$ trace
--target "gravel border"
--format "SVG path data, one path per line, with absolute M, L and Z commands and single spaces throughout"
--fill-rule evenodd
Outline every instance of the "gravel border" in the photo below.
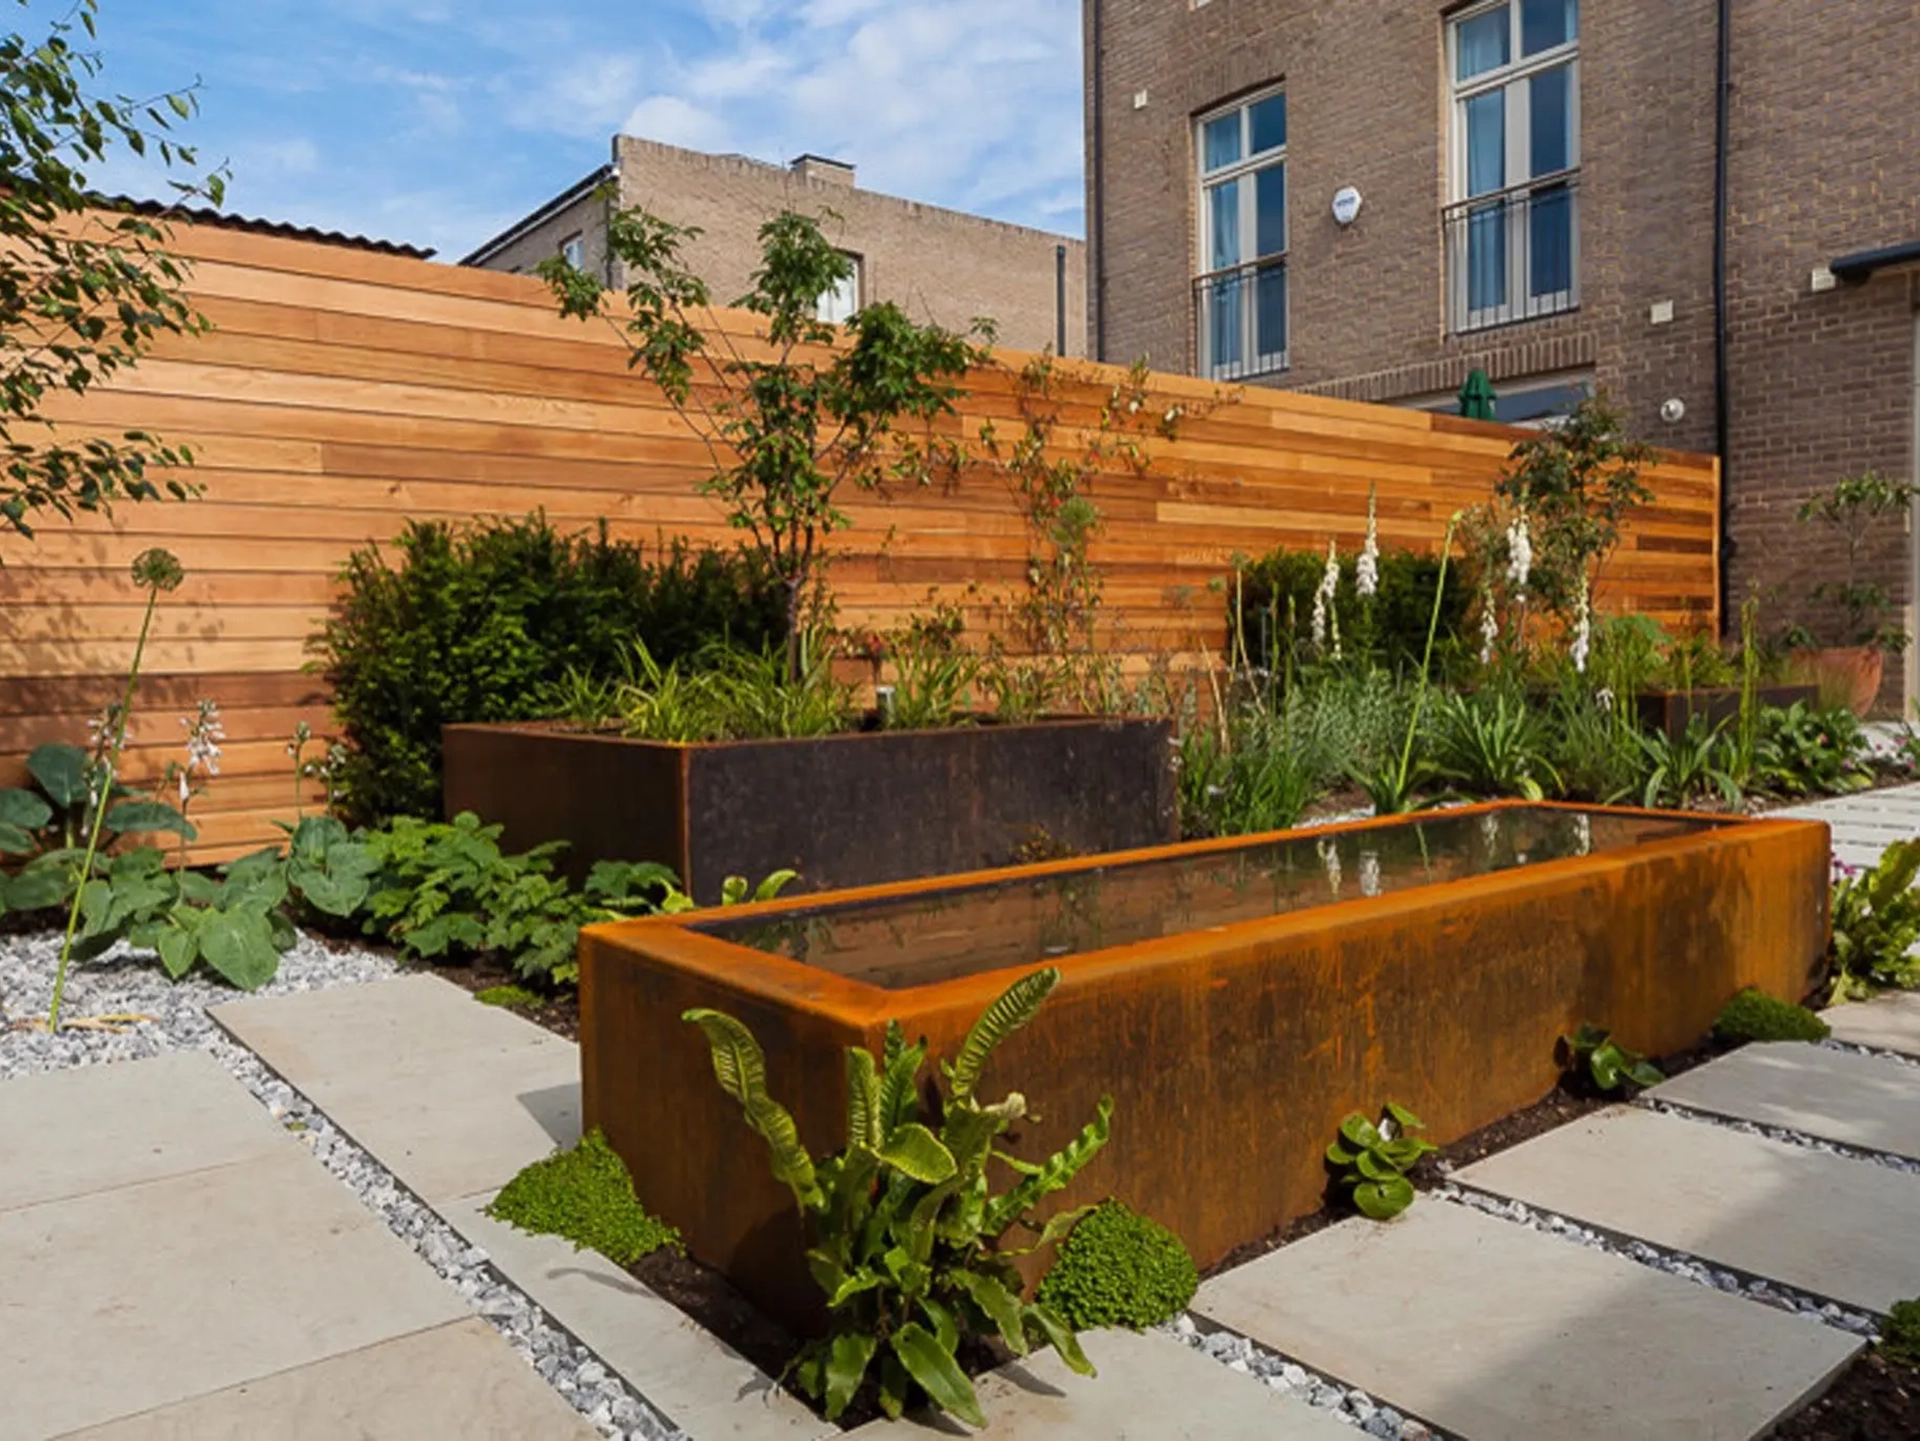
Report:
M 1920 1057 L 1885 1048 L 1844 1041 L 1829 1037 L 1817 1043 L 1824 1048 L 1850 1054 L 1887 1060 L 1909 1067 L 1920 1068 Z
M 121 947 L 99 961 L 72 969 L 63 1008 L 70 1019 L 131 1013 L 147 1017 L 123 1031 L 64 1030 L 56 1036 L 11 1026 L 46 1013 L 61 937 L 42 934 L 0 937 L 0 1087 L 9 1078 L 198 1049 L 210 1053 L 290 1132 L 510 1344 L 556 1392 L 611 1441 L 687 1441 L 683 1433 L 495 1268 L 484 1250 L 470 1245 L 371 1156 L 344 1135 L 320 1109 L 224 1032 L 207 1013 L 207 1007 L 236 999 L 236 992 L 200 975 L 171 983 L 151 960 Z M 305 936 L 282 960 L 280 972 L 258 995 L 288 994 L 387 979 L 401 971 L 390 955 L 364 948 L 329 948 Z
M 1258 1378 L 1271 1389 L 1286 1394 L 1380 1441 L 1453 1441 L 1450 1434 L 1377 1400 L 1366 1392 L 1349 1387 L 1239 1333 L 1211 1321 L 1185 1312 L 1155 1329 L 1220 1362 L 1226 1369 Z

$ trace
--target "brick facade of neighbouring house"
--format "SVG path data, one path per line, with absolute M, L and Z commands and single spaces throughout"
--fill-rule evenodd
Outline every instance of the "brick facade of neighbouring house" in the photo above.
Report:
M 500 270 L 530 271 L 574 235 L 581 236 L 584 268 L 617 286 L 623 279 L 605 249 L 607 201 L 594 193 L 600 181 L 614 180 L 618 206 L 640 206 L 676 224 L 697 227 L 704 233 L 687 248 L 688 261 L 723 304 L 745 293 L 760 256 L 760 224 L 783 209 L 824 216 L 823 229 L 833 243 L 859 260 L 859 302 L 896 301 L 914 318 L 964 330 L 977 317 L 994 321 L 1000 344 L 1023 350 L 1062 349 L 1073 357 L 1087 354 L 1086 247 L 1081 240 L 860 189 L 852 167 L 808 156 L 782 167 L 742 156 L 708 154 L 627 136 L 615 136 L 611 165 L 477 251 L 464 262 Z
M 1368 400 L 1435 403 L 1481 367 L 1504 393 L 1561 379 L 1605 388 L 1646 438 L 1683 449 L 1715 450 L 1714 220 L 1718 18 L 1715 0 L 1589 0 L 1578 12 L 1577 306 L 1543 318 L 1456 332 L 1442 217 L 1461 166 L 1448 25 L 1488 8 L 1423 0 L 1085 0 L 1093 334 L 1100 357 L 1193 371 L 1202 357 L 1193 284 L 1202 272 L 1198 122 L 1226 102 L 1282 86 L 1287 106 L 1287 368 L 1251 380 Z M 1728 253 L 1728 614 L 1754 588 L 1767 597 L 1766 624 L 1828 619 L 1807 592 L 1838 573 L 1840 546 L 1793 520 L 1807 492 L 1864 468 L 1915 479 L 1915 358 L 1920 265 L 1889 265 L 1862 283 L 1815 289 L 1813 273 L 1840 255 L 1920 241 L 1920 26 L 1911 0 L 1732 0 Z M 1910 606 L 1915 562 L 1904 528 L 1893 527 L 1874 544 L 1871 573 Z M 1342 186 L 1362 193 L 1359 217 L 1343 228 L 1330 211 Z M 1677 423 L 1660 418 L 1669 399 L 1685 407 Z

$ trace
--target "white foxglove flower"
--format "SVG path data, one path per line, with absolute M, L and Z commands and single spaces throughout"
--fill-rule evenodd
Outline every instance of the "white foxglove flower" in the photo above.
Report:
M 1576 854 L 1582 857 L 1591 855 L 1593 848 L 1593 841 L 1591 817 L 1585 813 L 1577 813 L 1575 817 Z
M 1491 664 L 1499 637 L 1499 625 L 1491 586 L 1482 589 L 1480 627 L 1482 644 L 1480 652 L 1480 661 L 1483 666 Z
M 1530 528 L 1524 512 L 1515 516 L 1507 531 L 1509 558 L 1507 576 L 1516 593 L 1524 595 L 1530 578 L 1533 556 Z
M 1361 597 L 1371 597 L 1377 593 L 1379 581 L 1379 553 L 1377 511 L 1377 486 L 1370 488 L 1367 531 L 1364 544 L 1356 564 L 1356 589 Z
M 1595 700 L 1603 712 L 1612 713 L 1615 698 L 1612 689 L 1604 687 L 1595 692 Z
M 1359 882 L 1362 895 L 1369 898 L 1377 896 L 1381 893 L 1380 859 L 1377 853 L 1372 851 L 1362 851 L 1360 858 Z
M 1312 624 L 1313 637 L 1316 648 L 1326 648 L 1331 625 L 1334 655 L 1338 658 L 1338 641 L 1337 618 L 1330 619 L 1339 580 L 1339 565 L 1336 541 L 1330 540 L 1325 570 L 1315 596 Z
M 1591 605 L 1588 579 L 1583 569 L 1581 576 L 1577 597 L 1576 623 L 1570 649 L 1570 654 L 1577 673 L 1584 674 L 1591 649 L 1592 635 Z
M 1327 639 L 1328 614 L 1324 589 L 1316 589 L 1311 615 L 1310 626 L 1311 640 L 1316 650 L 1324 650 Z
M 1316 847 L 1325 870 L 1331 894 L 1337 899 L 1340 894 L 1342 886 L 1342 868 L 1336 844 L 1332 840 L 1322 839 Z

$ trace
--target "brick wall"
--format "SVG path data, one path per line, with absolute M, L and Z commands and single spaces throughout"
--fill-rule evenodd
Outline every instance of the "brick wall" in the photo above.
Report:
M 558 254 L 562 244 L 573 234 L 583 237 L 583 268 L 610 284 L 614 278 L 606 245 L 606 201 L 591 193 L 579 197 L 536 225 L 532 225 L 486 256 L 484 268 L 519 274 L 532 274 L 539 263 Z

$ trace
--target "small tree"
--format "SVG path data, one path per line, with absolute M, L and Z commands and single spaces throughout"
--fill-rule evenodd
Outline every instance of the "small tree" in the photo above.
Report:
M 851 523 L 837 500 L 844 484 L 876 489 L 891 479 L 926 480 L 930 472 L 928 446 L 903 433 L 904 424 L 917 421 L 926 431 L 965 393 L 959 382 L 970 366 L 984 361 L 989 329 L 980 321 L 966 335 L 914 322 L 891 301 L 866 306 L 841 329 L 819 318 L 819 299 L 852 274 L 852 261 L 827 241 L 816 218 L 784 211 L 760 227 L 762 261 L 737 306 L 764 317 L 763 344 L 743 344 L 716 322 L 709 286 L 686 266 L 682 249 L 702 233 L 630 207 L 609 218 L 609 251 L 627 267 L 629 319 L 607 315 L 605 286 L 559 257 L 538 267 L 568 317 L 607 316 L 631 347 L 630 363 L 654 381 L 706 446 L 714 470 L 701 489 L 724 504 L 730 524 L 745 533 L 785 587 L 787 675 L 802 675 L 804 620 L 819 597 L 827 537 Z
M 1861 558 L 1874 536 L 1904 524 L 1920 489 L 1873 471 L 1840 480 L 1809 497 L 1796 512 L 1801 523 L 1823 525 L 1840 536 L 1845 546 L 1845 576 L 1841 581 L 1822 581 L 1813 588 L 1811 597 L 1837 605 L 1846 619 L 1839 641 L 1842 646 L 1863 646 L 1901 654 L 1910 642 L 1906 630 L 1888 619 L 1895 606 L 1887 587 L 1861 577 Z M 1790 639 L 1812 643 L 1812 636 L 1798 627 Z
M 196 152 L 169 137 L 172 124 L 195 113 L 191 90 L 141 100 L 91 97 L 86 88 L 103 66 L 98 53 L 75 48 L 76 30 L 93 40 L 98 0 L 79 1 L 38 40 L 15 33 L 0 36 L 0 526 L 30 540 L 36 511 L 71 519 L 76 511 L 109 511 L 114 501 L 156 499 L 161 489 L 151 472 L 192 462 L 185 447 L 169 447 L 143 431 L 64 444 L 41 412 L 48 394 L 63 389 L 79 395 L 135 362 L 161 333 L 198 333 L 208 326 L 180 293 L 185 267 L 162 249 L 166 233 L 161 219 L 124 209 L 115 212 L 89 191 L 81 167 L 101 162 L 116 143 L 143 157 L 152 151 L 170 168 L 196 169 Z M 170 181 L 178 198 L 223 199 L 224 173 L 215 171 L 199 179 Z M 163 486 L 178 499 L 194 488 L 170 476 Z
M 1641 472 L 1654 461 L 1653 449 L 1628 435 L 1622 416 L 1601 396 L 1587 396 L 1562 420 L 1516 444 L 1494 491 L 1506 507 L 1525 516 L 1533 546 L 1528 587 L 1561 621 L 1574 625 L 1583 599 L 1596 591 L 1602 570 L 1620 542 L 1622 520 L 1631 509 L 1650 503 L 1655 495 L 1641 480 Z

